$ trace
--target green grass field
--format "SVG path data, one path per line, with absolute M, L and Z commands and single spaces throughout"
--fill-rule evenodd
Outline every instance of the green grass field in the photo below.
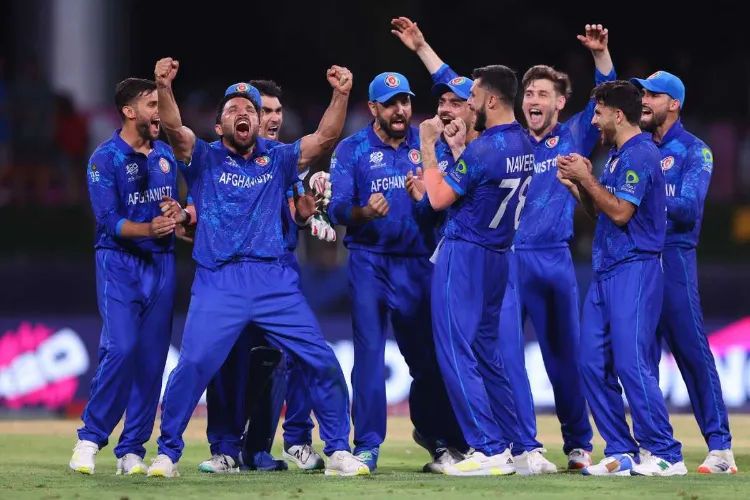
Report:
M 734 448 L 740 472 L 734 476 L 703 476 L 694 472 L 707 452 L 692 415 L 679 415 L 671 418 L 677 436 L 683 443 L 686 463 L 691 473 L 685 478 L 589 478 L 570 473 L 539 477 L 509 476 L 505 477 L 451 478 L 419 472 L 429 456 L 410 440 L 411 427 L 407 418 L 390 419 L 388 438 L 381 451 L 378 471 L 370 477 L 348 478 L 328 478 L 319 473 L 305 473 L 295 470 L 272 473 L 245 472 L 240 474 L 220 476 L 198 472 L 197 465 L 208 456 L 205 434 L 205 420 L 193 419 L 187 433 L 185 454 L 179 464 L 181 477 L 176 479 L 159 479 L 116 476 L 112 446 L 105 448 L 98 456 L 96 472 L 92 477 L 71 472 L 67 465 L 75 439 L 76 421 L 0 421 L 0 499 L 115 499 L 119 500 L 204 498 L 227 499 L 252 497 L 305 499 L 422 497 L 467 498 L 476 497 L 524 499 L 566 498 L 608 500 L 637 498 L 708 499 L 735 500 L 750 496 L 750 418 L 737 415 L 730 420 L 734 434 Z M 559 466 L 565 464 L 556 420 L 548 415 L 540 418 L 540 437 L 549 450 L 548 457 Z M 596 436 L 595 460 L 601 459 L 602 441 Z M 153 440 L 148 446 L 147 462 L 156 455 Z M 117 428 L 113 442 L 120 435 Z

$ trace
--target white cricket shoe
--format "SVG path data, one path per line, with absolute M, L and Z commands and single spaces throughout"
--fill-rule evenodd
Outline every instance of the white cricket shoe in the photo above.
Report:
M 635 464 L 632 455 L 628 454 L 618 454 L 606 457 L 597 464 L 588 466 L 581 469 L 581 474 L 589 476 L 631 476 L 631 471 Z
M 457 464 L 466 458 L 461 452 L 452 447 L 446 448 L 438 448 L 432 462 L 426 464 L 423 468 L 423 472 L 438 473 L 442 473 L 446 467 L 455 465 Z
M 370 475 L 370 469 L 365 463 L 355 457 L 352 453 L 342 450 L 334 452 L 329 458 L 327 466 L 325 470 L 325 475 L 330 476 L 342 476 L 346 477 L 351 476 Z
M 283 458 L 294 463 L 299 468 L 303 470 L 318 470 L 325 469 L 325 463 L 321 455 L 316 452 L 312 446 L 308 444 L 300 445 L 292 445 L 290 446 L 285 443 L 283 454 Z
M 517 473 L 520 475 L 530 475 L 553 474 L 557 472 L 557 467 L 542 455 L 548 450 L 541 448 L 537 448 L 530 451 L 525 451 L 520 455 L 513 458 L 513 463 Z
M 580 448 L 576 448 L 571 451 L 568 455 L 568 463 L 567 468 L 570 470 L 578 470 L 592 465 L 591 454 L 590 452 Z
M 474 451 L 467 454 L 465 459 L 453 465 L 447 466 L 443 469 L 443 474 L 454 476 L 476 476 L 499 475 L 510 475 L 515 473 L 515 469 L 513 464 L 513 460 L 510 449 L 506 449 L 503 453 L 494 455 L 489 457 L 478 451 Z
M 146 475 L 147 467 L 142 458 L 135 454 L 129 453 L 117 459 L 117 466 L 116 475 Z
M 177 464 L 172 462 L 172 461 L 167 455 L 161 454 L 152 460 L 152 465 L 148 468 L 147 475 L 149 477 L 153 477 L 174 478 L 179 477 L 179 474 Z
M 634 476 L 670 476 L 687 475 L 688 472 L 684 462 L 681 461 L 673 464 L 652 454 L 648 450 L 640 449 L 640 464 L 634 464 L 630 472 Z
M 99 450 L 99 448 L 97 444 L 93 442 L 79 439 L 73 449 L 73 453 L 68 466 L 73 470 L 85 474 L 93 474 L 95 469 L 95 458 Z
M 231 456 L 223 454 L 217 454 L 219 455 L 214 455 L 209 459 L 203 462 L 199 465 L 199 469 L 201 472 L 222 474 L 233 473 L 239 473 L 240 471 L 239 465 Z
M 698 473 L 705 474 L 719 473 L 728 474 L 735 474 L 738 472 L 733 453 L 731 449 L 725 450 L 711 450 L 703 463 L 698 467 Z

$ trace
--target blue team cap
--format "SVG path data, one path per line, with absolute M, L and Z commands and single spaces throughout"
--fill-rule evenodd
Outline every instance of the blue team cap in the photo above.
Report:
M 369 85 L 369 100 L 384 103 L 396 95 L 404 93 L 412 96 L 416 95 L 411 92 L 408 80 L 402 74 L 391 72 L 385 72 L 376 76 Z
M 262 101 L 260 93 L 255 87 L 247 83 L 242 82 L 231 85 L 227 88 L 224 95 L 223 103 L 225 104 L 228 98 L 241 96 L 249 99 L 253 104 L 259 113 L 261 110 L 261 103 Z
M 684 108 L 685 96 L 685 88 L 683 83 L 679 78 L 672 74 L 665 71 L 657 71 L 645 79 L 630 78 L 630 82 L 639 88 L 644 88 L 650 92 L 667 94 L 672 98 L 680 101 L 680 108 Z
M 462 76 L 454 78 L 448 82 L 443 82 L 437 83 L 432 86 L 432 92 L 434 95 L 439 97 L 446 92 L 454 92 L 459 97 L 464 100 L 468 100 L 473 82 L 473 80 Z

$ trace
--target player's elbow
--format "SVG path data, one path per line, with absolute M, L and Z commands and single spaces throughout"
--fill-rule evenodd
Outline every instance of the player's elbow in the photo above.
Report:
M 612 215 L 612 220 L 616 225 L 620 227 L 625 226 L 629 222 L 632 217 L 633 213 L 631 212 L 620 212 Z

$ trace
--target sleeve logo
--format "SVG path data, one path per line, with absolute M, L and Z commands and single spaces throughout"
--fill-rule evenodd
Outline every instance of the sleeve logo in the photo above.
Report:
M 639 183 L 639 176 L 632 170 L 628 170 L 626 173 L 626 183 L 629 184 L 635 184 Z
M 456 172 L 460 174 L 466 174 L 467 172 L 467 166 L 464 160 L 460 159 L 458 163 L 456 168 Z

